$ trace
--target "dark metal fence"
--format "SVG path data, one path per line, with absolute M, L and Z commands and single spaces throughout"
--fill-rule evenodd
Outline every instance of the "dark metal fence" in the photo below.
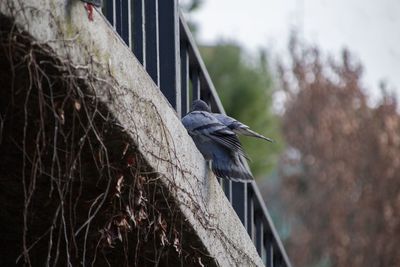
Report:
M 103 12 L 107 19 L 145 68 L 151 77 L 175 109 L 179 116 L 183 116 L 188 112 L 192 100 L 200 98 L 209 103 L 214 112 L 225 113 L 223 107 L 188 27 L 178 7 L 178 0 L 105 0 Z M 291 267 L 290 263 L 256 184 L 252 183 L 239 183 L 221 179 L 220 183 L 226 195 L 255 245 L 260 256 L 267 267 Z

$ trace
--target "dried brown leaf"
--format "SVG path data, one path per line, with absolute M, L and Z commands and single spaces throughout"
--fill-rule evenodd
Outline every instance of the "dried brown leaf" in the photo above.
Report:
M 75 100 L 74 103 L 74 108 L 78 111 L 80 111 L 81 107 L 81 103 L 77 100 Z

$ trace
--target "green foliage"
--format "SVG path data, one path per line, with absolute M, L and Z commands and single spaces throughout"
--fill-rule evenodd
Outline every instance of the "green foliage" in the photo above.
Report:
M 283 148 L 279 130 L 280 126 L 276 115 L 272 113 L 271 108 L 273 85 L 270 73 L 269 72 L 265 54 L 260 53 L 257 58 L 250 60 L 246 60 L 247 56 L 239 46 L 234 44 L 218 44 L 214 46 L 201 47 L 201 52 L 206 65 L 226 111 L 228 115 L 233 117 L 248 125 L 252 129 L 268 137 L 273 138 L 276 142 L 272 144 L 267 142 L 252 138 L 246 137 L 241 138 L 244 147 L 251 159 L 250 166 L 255 176 L 260 177 L 264 176 L 270 172 L 275 164 L 280 152 Z
M 203 0 L 186 0 L 188 1 L 183 1 L 179 3 L 181 8 L 182 8 L 184 12 L 192 12 L 199 9 L 204 2 Z

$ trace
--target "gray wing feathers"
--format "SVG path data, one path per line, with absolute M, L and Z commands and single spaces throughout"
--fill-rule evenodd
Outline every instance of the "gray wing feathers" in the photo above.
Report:
M 210 113 L 201 111 L 194 111 L 185 116 L 182 120 L 182 122 L 189 133 L 192 137 L 196 136 L 204 142 L 207 142 L 207 138 L 219 144 L 224 146 L 228 149 L 234 150 L 246 158 L 246 155 L 241 145 L 239 140 L 234 132 L 220 122 L 214 117 Z
M 209 113 L 202 111 L 194 111 L 185 116 L 182 120 L 183 124 L 192 138 L 196 146 L 206 159 L 212 159 L 212 164 L 213 172 L 219 177 L 230 179 L 237 181 L 251 181 L 253 178 L 250 171 L 245 163 L 245 153 L 235 133 Z
M 253 131 L 246 125 L 240 122 L 235 119 L 225 115 L 224 114 L 214 113 L 214 117 L 223 124 L 229 128 L 235 133 L 258 138 L 263 139 L 270 142 L 273 142 L 273 140 L 264 136 Z

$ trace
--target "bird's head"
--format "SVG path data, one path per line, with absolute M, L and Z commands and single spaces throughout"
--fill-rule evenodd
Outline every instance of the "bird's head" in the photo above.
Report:
M 200 100 L 197 100 L 193 101 L 192 107 L 192 111 L 202 111 L 211 112 L 211 110 L 207 103 L 199 99 Z

